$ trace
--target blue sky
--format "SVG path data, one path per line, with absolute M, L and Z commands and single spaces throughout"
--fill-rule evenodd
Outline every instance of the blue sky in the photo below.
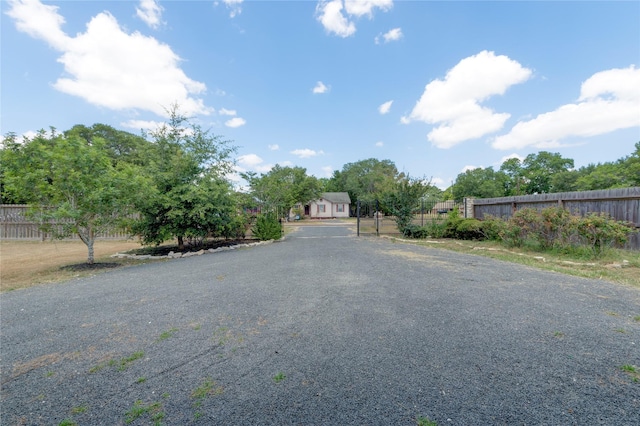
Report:
M 640 138 L 640 1 L 404 1 L 398 0 L 266 1 L 228 0 L 208 1 L 72 1 L 2 0 L 0 132 L 26 134 L 52 126 L 64 131 L 76 124 L 104 123 L 133 133 L 152 128 L 166 118 L 165 109 L 174 102 L 200 126 L 233 141 L 238 147 L 238 171 L 267 172 L 274 164 L 302 166 L 317 177 L 327 177 L 347 163 L 372 157 L 392 160 L 400 170 L 416 177 L 425 176 L 444 189 L 462 172 L 472 167 L 499 167 L 504 159 L 547 150 L 575 160 L 576 167 L 613 160 L 629 155 Z

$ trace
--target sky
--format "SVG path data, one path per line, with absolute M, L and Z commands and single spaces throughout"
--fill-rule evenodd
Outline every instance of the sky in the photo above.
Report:
M 76 1 L 1 0 L 0 132 L 29 136 L 39 129 L 67 130 L 77 124 L 102 123 L 137 134 L 152 129 L 167 118 L 167 110 L 174 104 L 197 125 L 237 145 L 237 171 L 268 172 L 275 164 L 304 167 L 311 176 L 328 177 L 348 163 L 371 158 L 394 161 L 399 171 L 425 178 L 444 190 L 465 170 L 481 167 L 499 168 L 504 160 L 544 151 L 556 152 L 582 166 L 613 161 L 631 154 L 640 138 L 640 1 L 470 1 L 338 0 L 276 1 L 240 0 L 160 1 L 156 0 Z

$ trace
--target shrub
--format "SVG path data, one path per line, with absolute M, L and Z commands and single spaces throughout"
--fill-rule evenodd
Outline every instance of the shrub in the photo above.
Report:
M 282 235 L 282 228 L 280 223 L 274 214 L 263 214 L 259 215 L 252 229 L 253 236 L 258 239 L 262 241 L 280 239 Z
M 589 213 L 584 218 L 578 218 L 576 227 L 578 234 L 585 243 L 593 252 L 594 256 L 599 257 L 609 247 L 614 244 L 623 245 L 627 240 L 629 235 L 634 232 L 632 227 L 628 224 L 624 222 L 615 220 L 605 213 Z
M 548 249 L 554 247 L 559 248 L 568 247 L 571 243 L 571 238 L 576 232 L 576 228 L 578 217 L 573 215 L 567 210 L 560 207 L 552 207 L 541 210 L 540 214 L 540 220 L 536 234 L 536 237 L 542 249 Z
M 495 241 L 502 241 L 501 235 L 504 231 L 506 223 L 505 221 L 499 218 L 490 215 L 486 215 L 482 222 L 482 226 L 481 231 L 485 239 Z
M 477 219 L 471 218 L 467 218 L 461 220 L 458 224 L 455 231 L 457 239 L 468 240 L 481 240 L 485 239 L 484 234 L 482 230 L 483 223 Z

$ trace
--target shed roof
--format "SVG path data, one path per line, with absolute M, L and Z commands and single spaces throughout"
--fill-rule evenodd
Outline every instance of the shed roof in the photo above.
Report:
M 349 195 L 347 192 L 326 192 L 321 194 L 321 198 L 331 202 L 334 203 L 341 203 L 350 204 L 351 202 Z

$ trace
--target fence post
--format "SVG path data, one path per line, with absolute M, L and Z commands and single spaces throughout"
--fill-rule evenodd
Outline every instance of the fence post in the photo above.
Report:
M 357 214 L 356 212 L 357 218 L 357 234 L 358 238 L 360 235 L 360 200 L 357 200 L 357 210 L 356 208 Z
M 379 236 L 379 202 L 376 198 L 376 213 L 375 211 L 376 219 L 376 236 Z

